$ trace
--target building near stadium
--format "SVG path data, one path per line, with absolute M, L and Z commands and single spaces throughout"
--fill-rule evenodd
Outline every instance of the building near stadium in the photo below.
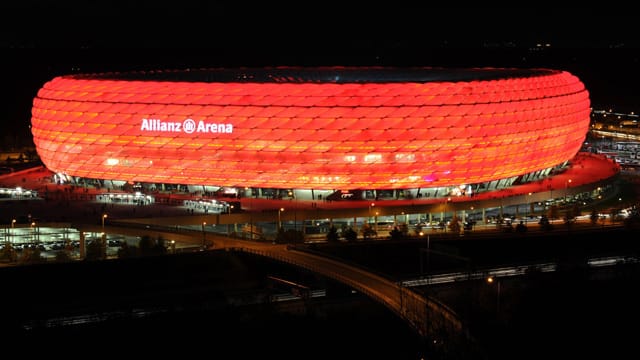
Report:
M 474 69 L 349 67 L 277 68 L 206 69 L 120 73 L 85 74 L 56 77 L 42 87 L 33 102 L 32 131 L 38 154 L 47 168 L 67 179 L 88 178 L 100 181 L 130 182 L 153 188 L 175 185 L 221 191 L 252 189 L 253 195 L 337 196 L 341 198 L 367 198 L 373 196 L 409 197 L 463 195 L 498 189 L 543 178 L 569 162 L 581 148 L 590 126 L 590 96 L 579 78 L 565 71 L 545 69 Z

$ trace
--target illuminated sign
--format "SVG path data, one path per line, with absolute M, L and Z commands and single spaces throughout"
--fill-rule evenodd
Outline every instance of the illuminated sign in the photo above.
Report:
M 140 129 L 141 131 L 164 132 L 183 132 L 189 134 L 194 133 L 233 133 L 233 125 L 228 123 L 207 123 L 202 120 L 196 121 L 189 118 L 181 122 L 165 121 L 160 119 L 148 118 L 143 118 L 141 124 Z
M 335 201 L 342 200 L 362 200 L 363 198 L 362 194 L 363 195 L 361 190 L 339 190 L 327 196 L 327 200 Z

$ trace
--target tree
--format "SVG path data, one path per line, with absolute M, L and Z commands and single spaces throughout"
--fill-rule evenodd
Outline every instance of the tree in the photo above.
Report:
M 612 224 L 616 222 L 618 217 L 618 215 L 620 211 L 621 210 L 617 208 L 613 208 L 611 209 L 610 210 L 610 214 L 611 222 Z
M 117 253 L 119 259 L 120 258 L 128 258 L 135 257 L 139 255 L 138 247 L 128 245 L 127 242 L 123 242 Z
M 377 232 L 372 228 L 370 224 L 369 225 L 368 223 L 364 225 L 361 230 L 364 240 L 368 240 L 371 237 L 373 237 L 377 236 Z
M 37 248 L 27 247 L 22 252 L 22 256 L 19 260 L 24 264 L 32 264 L 39 263 L 43 261 L 43 259 L 41 255 L 41 251 Z
M 139 241 L 138 245 L 139 251 L 141 256 L 152 254 L 154 249 L 156 245 L 155 241 L 152 237 L 148 235 L 143 235 Z
M 415 230 L 414 228 L 415 234 L 416 235 L 420 236 L 423 228 L 422 223 L 419 223 L 415 225 Z
M 156 240 L 146 234 L 140 239 L 139 244 L 139 253 L 141 256 L 156 255 L 161 255 L 166 254 L 167 249 L 166 248 L 165 240 L 160 235 Z
M 98 260 L 103 259 L 103 248 L 101 240 L 98 239 L 98 240 L 87 241 L 86 250 L 85 260 Z
M 540 225 L 540 229 L 544 231 L 547 231 L 552 230 L 552 225 L 550 222 L 548 217 L 543 215 L 542 215 L 538 223 Z
M 284 231 L 285 233 L 284 227 L 280 227 L 282 226 L 278 227 L 275 239 L 274 238 L 274 243 L 284 243 L 285 241 L 285 236 Z
M 572 210 L 573 219 L 574 218 L 579 217 L 582 213 L 582 212 L 578 203 L 574 203 L 571 210 Z
M 158 255 L 165 255 L 167 252 L 167 248 L 166 241 L 162 236 L 158 236 L 155 247 L 154 252 Z
M 72 260 L 71 256 L 69 252 L 65 250 L 61 251 L 58 251 L 55 256 L 56 263 L 57 262 L 69 262 Z
M 407 224 L 405 223 L 403 223 L 398 226 L 398 228 L 399 230 L 405 238 L 409 236 L 409 228 Z
M 575 221 L 575 216 L 573 210 L 569 209 L 570 210 L 566 210 L 563 218 L 565 225 L 567 225 L 569 228 Z
M 596 226 L 599 219 L 599 216 L 597 210 L 595 209 L 594 208 L 591 212 L 590 217 L 590 221 L 592 225 Z
M 17 253 L 15 249 L 13 247 L 11 243 L 7 242 L 3 248 L 0 252 L 0 259 L 9 261 L 10 262 L 15 262 L 17 259 Z
M 326 236 L 327 242 L 337 242 L 339 238 L 337 230 L 335 226 L 331 225 L 331 226 L 328 231 Z
M 357 233 L 352 227 L 348 227 L 343 233 L 344 238 L 349 242 L 353 242 L 357 241 Z
M 460 222 L 457 216 L 458 215 L 454 213 L 452 218 L 448 226 L 451 232 L 452 231 L 454 233 L 459 233 L 461 229 L 460 224 Z
M 405 238 L 405 234 L 396 226 L 389 232 L 390 238 L 392 240 L 401 240 Z

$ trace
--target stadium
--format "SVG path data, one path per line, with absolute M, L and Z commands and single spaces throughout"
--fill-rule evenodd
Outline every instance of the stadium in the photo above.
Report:
M 460 69 L 422 68 L 277 67 L 271 68 L 201 69 L 119 73 L 83 74 L 56 77 L 42 86 L 32 104 L 32 135 L 41 161 L 63 182 L 89 178 L 108 188 L 131 184 L 148 189 L 184 188 L 190 191 L 242 193 L 259 197 L 274 197 L 363 199 L 385 197 L 398 199 L 460 195 L 468 196 L 544 179 L 566 166 L 582 147 L 591 122 L 589 93 L 579 79 L 566 71 L 546 69 L 510 69 L 488 68 Z

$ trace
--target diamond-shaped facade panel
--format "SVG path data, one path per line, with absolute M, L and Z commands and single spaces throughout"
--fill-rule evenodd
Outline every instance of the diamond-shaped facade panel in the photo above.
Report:
M 474 69 L 452 70 L 425 68 L 270 68 L 266 69 L 210 69 L 160 72 L 92 74 L 57 77 L 44 85 L 33 102 L 32 130 L 37 150 L 43 162 L 50 170 L 74 176 L 133 181 L 248 187 L 324 189 L 352 189 L 356 187 L 374 189 L 411 188 L 459 185 L 462 178 L 476 183 L 512 177 L 555 166 L 573 157 L 581 147 L 589 127 L 590 103 L 588 93 L 579 79 L 568 72 L 542 69 Z

